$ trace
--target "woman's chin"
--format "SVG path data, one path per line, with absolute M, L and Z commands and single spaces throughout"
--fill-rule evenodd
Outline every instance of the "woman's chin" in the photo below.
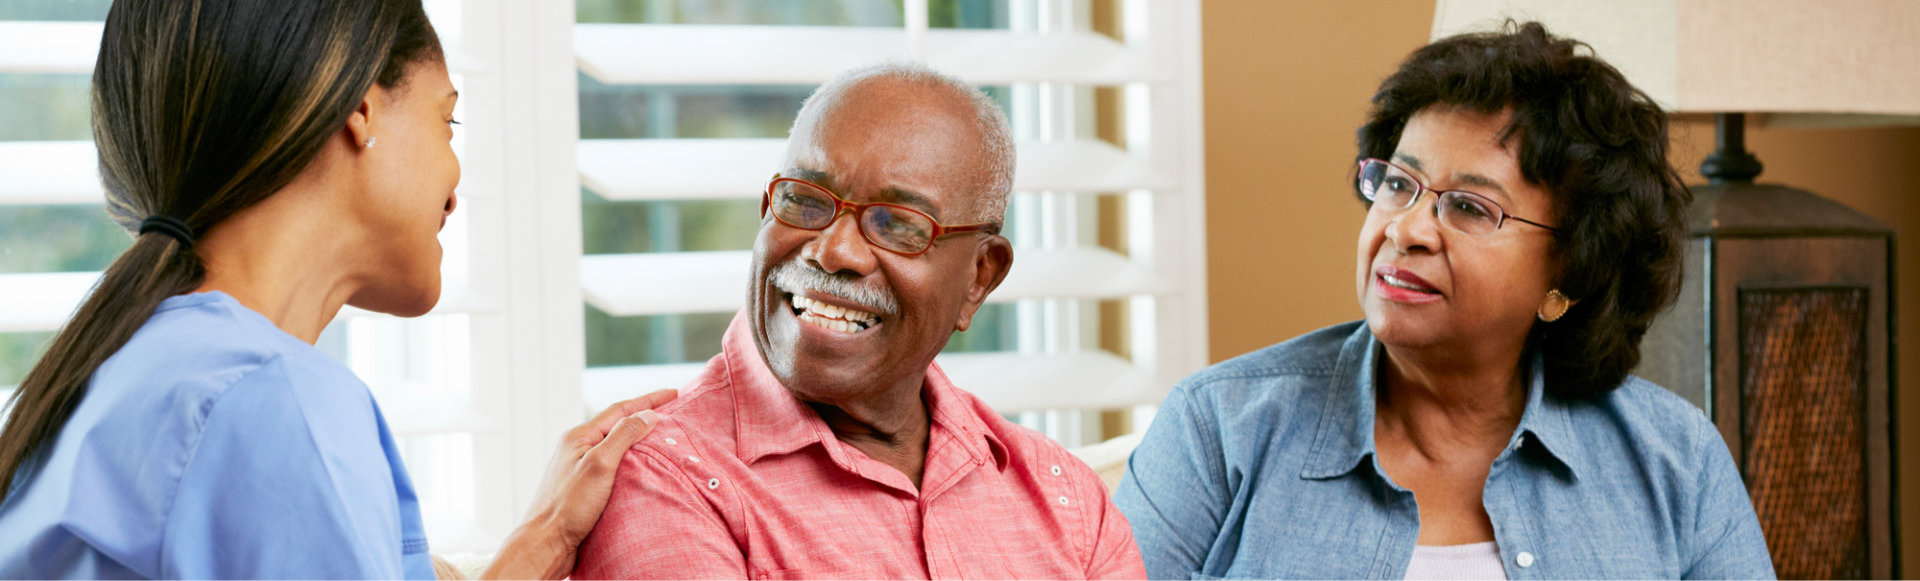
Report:
M 1447 325 L 1429 318 L 1416 316 L 1410 313 L 1394 313 L 1373 309 L 1367 309 L 1366 321 L 1370 331 L 1377 340 L 1386 345 L 1394 347 L 1417 347 L 1430 345 L 1444 341 L 1446 337 Z
M 357 294 L 348 301 L 348 305 L 365 310 L 406 318 L 418 317 L 427 314 L 436 306 L 441 295 L 440 280 L 436 277 L 428 284 L 422 284 L 403 289 L 369 289 Z

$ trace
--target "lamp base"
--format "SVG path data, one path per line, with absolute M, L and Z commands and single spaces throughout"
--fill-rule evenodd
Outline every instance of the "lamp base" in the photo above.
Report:
M 1781 579 L 1892 578 L 1895 572 L 1891 454 L 1892 231 L 1871 218 L 1809 192 L 1782 186 L 1734 182 L 1695 186 L 1683 291 L 1673 310 L 1659 317 L 1642 344 L 1645 358 L 1635 373 L 1675 391 L 1709 413 L 1740 466 Z

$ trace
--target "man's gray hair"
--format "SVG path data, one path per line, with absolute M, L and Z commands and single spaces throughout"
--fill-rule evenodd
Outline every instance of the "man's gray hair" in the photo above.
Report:
M 973 216 L 964 221 L 1002 223 L 1013 183 L 1016 157 L 1010 122 L 996 101 L 973 85 L 919 63 L 899 61 L 888 61 L 858 67 L 842 72 L 818 88 L 804 101 L 795 121 L 795 132 L 805 123 L 817 123 L 838 107 L 845 92 L 869 81 L 885 79 L 943 88 L 966 98 L 973 109 L 975 124 L 984 145 L 988 166 L 983 169 L 985 187 Z

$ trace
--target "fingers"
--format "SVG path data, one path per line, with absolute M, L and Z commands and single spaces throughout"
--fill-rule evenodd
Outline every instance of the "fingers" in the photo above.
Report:
M 618 416 L 629 416 L 644 410 L 653 409 L 672 401 L 678 397 L 678 389 L 662 389 L 634 398 L 620 402 L 610 407 L 609 411 L 619 409 Z
M 630 399 L 615 403 L 602 411 L 586 424 L 602 435 L 612 428 L 613 424 L 623 418 L 631 416 L 641 411 L 655 408 L 676 399 L 678 394 L 677 389 L 663 389 Z
M 642 438 L 649 433 L 657 423 L 658 419 L 656 412 L 649 410 L 643 410 L 635 414 L 619 420 L 612 428 L 604 440 L 587 452 L 585 459 L 597 469 L 604 469 L 607 476 L 611 475 L 627 451 Z
M 444 581 L 449 580 L 464 580 L 466 578 L 457 567 L 438 554 L 430 554 L 431 560 L 436 577 L 436 579 Z

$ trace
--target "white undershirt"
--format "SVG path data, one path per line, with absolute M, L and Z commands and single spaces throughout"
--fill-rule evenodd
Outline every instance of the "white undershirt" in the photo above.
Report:
M 1416 545 L 1404 579 L 1411 580 L 1483 580 L 1490 579 L 1503 581 L 1507 579 L 1497 545 L 1492 541 L 1448 546 L 1434 546 Z

